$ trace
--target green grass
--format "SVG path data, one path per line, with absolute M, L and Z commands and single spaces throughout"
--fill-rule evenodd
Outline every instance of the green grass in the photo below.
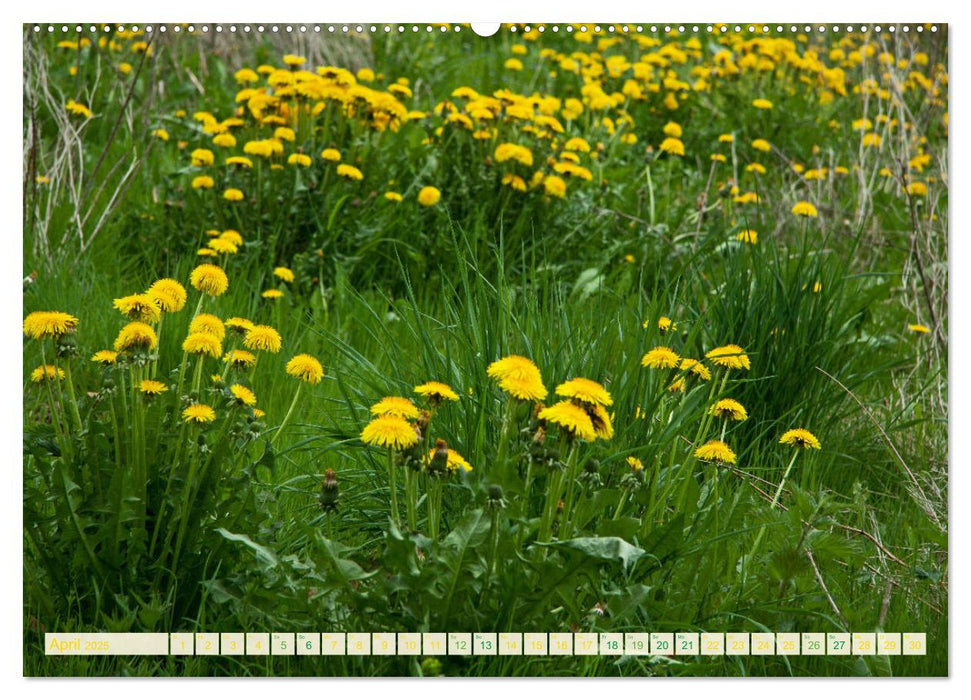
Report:
M 336 145 L 366 173 L 364 183 L 343 182 L 318 162 L 311 169 L 219 174 L 253 198 L 237 205 L 189 187 L 188 152 L 210 139 L 190 117 L 201 108 L 228 117 L 237 67 L 277 61 L 283 50 L 264 39 L 212 57 L 189 36 L 157 42 L 144 70 L 170 71 L 165 94 L 137 82 L 130 113 L 111 140 L 111 109 L 129 95 L 110 51 L 87 52 L 77 80 L 68 74 L 70 52 L 31 36 L 24 63 L 47 67 L 24 94 L 36 103 L 36 173 L 51 172 L 54 185 L 27 196 L 38 221 L 25 235 L 25 310 L 61 309 L 81 318 L 72 368 L 83 428 L 58 436 L 50 407 L 68 424 L 70 403 L 28 380 L 41 358 L 37 341 L 24 341 L 25 674 L 30 675 L 916 675 L 947 675 L 947 568 L 946 161 L 915 177 L 938 179 L 918 205 L 878 170 L 903 167 L 915 144 L 886 128 L 884 151 L 864 151 L 849 123 L 887 105 L 852 91 L 820 106 L 817 87 L 786 93 L 800 72 L 790 66 L 764 77 L 748 72 L 691 97 L 671 116 L 655 100 L 626 102 L 639 144 L 622 145 L 587 113 L 567 128 L 606 143 L 590 183 L 571 179 L 566 199 L 510 193 L 487 160 L 495 148 L 431 117 L 379 134 L 352 119 L 298 135 L 315 159 L 322 146 Z M 43 631 L 927 631 L 927 657 L 443 658 L 440 669 L 404 658 L 48 658 L 42 652 Z M 111 343 L 124 322 L 110 302 L 166 276 L 187 282 L 208 228 L 238 228 L 246 243 L 225 262 L 231 285 L 203 311 L 273 325 L 285 339 L 283 353 L 261 355 L 256 371 L 243 377 L 267 417 L 257 420 L 207 380 L 222 364 L 206 360 L 194 399 L 210 402 L 220 417 L 210 428 L 184 429 L 176 419 L 182 342 L 199 294 L 191 289 L 186 310 L 164 317 L 156 376 L 172 388 L 152 404 L 105 389 L 151 369 L 105 370 L 86 359 Z M 346 52 L 351 69 L 369 65 L 389 81 L 407 75 L 416 95 L 407 107 L 429 112 L 460 85 L 580 97 L 580 82 L 537 61 L 543 45 L 567 53 L 590 48 L 569 37 L 545 37 L 530 47 L 522 74 L 501 69 L 516 39 L 504 31 L 488 42 L 466 35 L 379 38 L 367 45 L 322 42 L 321 51 Z M 462 398 L 438 409 L 426 438 L 443 438 L 475 467 L 442 482 L 441 537 L 430 538 L 431 478 L 422 473 L 415 531 L 390 523 L 387 457 L 359 440 L 372 403 L 433 378 L 450 384 Z M 527 405 L 513 405 L 506 434 L 507 398 L 486 374 L 488 363 L 510 353 L 532 358 L 549 390 L 577 375 L 600 381 L 611 394 L 614 438 L 569 447 L 550 425 L 545 446 L 533 444 L 538 425 Z M 49 136 L 58 102 L 43 98 L 44 85 L 62 95 L 86 97 L 96 116 L 81 133 L 86 173 L 104 151 L 106 223 L 91 245 L 80 248 L 58 145 Z M 752 366 L 674 394 L 665 389 L 679 374 L 642 368 L 641 357 L 657 344 L 694 359 L 727 342 L 744 347 Z M 327 368 L 323 384 L 305 387 L 285 432 L 274 438 L 298 385 L 283 368 L 298 351 L 316 355 Z M 708 158 L 726 131 L 736 133 L 727 168 L 738 167 L 741 191 L 758 191 L 760 205 L 735 205 Z M 915 128 L 934 153 L 947 153 L 940 112 L 915 89 L 906 94 Z M 573 498 L 547 541 L 537 536 L 548 494 L 575 463 Z M 793 426 L 812 429 L 823 449 L 797 455 L 776 507 L 769 506 L 793 455 L 778 437 Z M 721 436 L 737 454 L 737 467 L 714 467 L 690 457 L 698 443 Z M 748 409 L 748 420 L 725 427 L 705 415 L 715 395 L 733 397 Z M 656 157 L 661 129 L 670 118 L 682 124 L 688 157 Z M 277 264 L 292 267 L 298 278 L 279 302 L 260 299 Z M 791 170 L 787 158 L 813 167 L 860 166 L 843 179 L 805 180 Z M 319 497 L 325 470 L 336 471 L 341 495 L 337 512 L 321 511 Z M 916 36 L 890 47 L 898 58 L 939 51 L 939 44 Z M 109 203 L 124 164 L 145 157 L 117 202 Z M 439 206 L 420 208 L 414 198 L 426 183 L 443 190 Z M 788 212 L 800 198 L 816 202 L 819 219 L 799 219 Z M 939 321 L 925 336 L 906 330 L 931 312 Z M 870 64 L 847 70 L 851 86 L 878 72 Z M 752 98 L 772 98 L 774 110 L 749 114 Z M 747 146 L 757 136 L 777 148 L 764 156 Z M 633 42 L 603 50 L 637 60 Z M 745 174 L 744 164 L 758 160 L 770 168 L 766 175 Z M 757 245 L 735 240 L 745 227 L 760 232 Z M 240 145 L 262 132 L 248 125 L 237 132 Z M 171 130 L 170 142 L 150 141 L 157 126 Z M 678 329 L 661 334 L 659 317 L 674 318 Z M 381 196 L 389 188 L 406 199 L 395 206 Z M 630 472 L 629 455 L 646 466 L 640 477 Z M 714 41 L 700 50 L 706 61 L 720 48 Z M 206 87 L 200 97 L 187 72 Z

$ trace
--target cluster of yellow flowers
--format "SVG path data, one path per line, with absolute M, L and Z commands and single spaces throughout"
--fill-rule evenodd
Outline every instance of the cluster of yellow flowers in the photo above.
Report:
M 189 356 L 196 358 L 192 389 L 193 395 L 197 395 L 201 385 L 204 364 L 207 358 L 221 363 L 221 371 L 211 377 L 214 387 L 225 387 L 235 403 L 250 410 L 253 418 L 261 418 L 265 413 L 256 407 L 257 401 L 254 391 L 243 382 L 250 382 L 260 354 L 264 352 L 275 354 L 282 350 L 282 338 L 275 328 L 240 317 L 222 318 L 202 311 L 205 299 L 219 297 L 229 289 L 229 279 L 223 267 L 205 262 L 191 271 L 189 285 L 199 293 L 198 303 L 182 344 L 183 355 L 176 392 L 176 401 L 183 401 L 182 390 Z M 181 312 L 188 300 L 186 288 L 176 279 L 164 278 L 156 281 L 144 292 L 116 298 L 112 304 L 129 322 L 117 333 L 112 350 L 104 349 L 94 353 L 90 360 L 104 366 L 127 365 L 132 371 L 132 386 L 148 399 L 159 396 L 172 388 L 157 378 L 159 340 L 166 316 Z M 78 318 L 55 310 L 29 313 L 22 324 L 25 335 L 36 340 L 54 339 L 56 345 L 77 330 Z M 313 385 L 321 383 L 324 373 L 321 363 L 310 354 L 297 354 L 286 364 L 286 373 L 304 383 Z M 210 406 L 194 400 L 181 411 L 184 421 L 192 423 L 209 423 L 216 419 L 216 411 Z M 34 382 L 65 379 L 65 371 L 56 365 L 49 365 L 45 363 L 31 374 Z M 277 277 L 293 280 L 293 273 L 285 268 L 277 268 Z M 227 379 L 234 371 L 241 376 L 232 383 Z M 228 240 L 225 232 L 210 242 Z M 231 348 L 223 348 L 229 333 Z
M 345 156 L 334 144 L 328 145 L 317 153 L 306 150 L 308 141 L 314 141 L 321 130 L 330 139 L 330 125 L 354 124 L 375 132 L 396 131 L 409 120 L 424 117 L 423 113 L 408 110 L 402 101 L 412 97 L 408 78 L 399 78 L 382 90 L 367 85 L 385 79 L 366 67 L 354 73 L 340 67 L 322 66 L 313 71 L 304 69 L 305 58 L 288 54 L 283 57 L 284 68 L 265 64 L 254 69 L 242 68 L 234 74 L 241 87 L 235 98 L 236 106 L 231 116 L 221 119 L 208 111 L 196 111 L 191 117 L 210 141 L 190 151 L 191 166 L 202 171 L 192 176 L 191 187 L 198 190 L 214 189 L 219 172 L 228 185 L 221 196 L 232 203 L 247 199 L 242 186 L 244 174 L 251 171 L 282 170 L 285 164 L 299 169 L 313 167 L 315 158 L 326 168 L 332 168 L 337 177 L 352 182 L 363 181 L 365 174 L 358 165 L 343 162 Z M 427 186 L 419 193 L 418 200 L 423 206 L 433 206 L 441 195 L 437 189 Z M 389 202 L 401 201 L 401 194 L 393 191 L 384 195 Z M 186 117 L 181 111 L 177 116 Z
M 711 368 L 702 361 L 688 357 L 682 357 L 669 346 L 655 346 L 642 357 L 641 363 L 643 367 L 658 370 L 668 370 L 668 392 L 684 394 L 690 386 L 689 382 L 706 382 L 712 380 L 712 369 L 722 372 L 721 381 L 712 386 L 711 400 L 706 413 L 706 420 L 718 419 L 722 421 L 721 437 L 716 440 L 709 440 L 695 449 L 693 455 L 697 460 L 726 465 L 735 465 L 737 455 L 724 440 L 726 428 L 730 422 L 747 420 L 749 416 L 745 407 L 736 400 L 728 397 L 718 397 L 725 389 L 730 371 L 751 370 L 750 358 L 743 348 L 734 343 L 714 348 L 706 353 L 705 357 Z M 801 447 L 819 449 L 821 444 L 811 432 L 801 428 L 787 431 L 781 438 L 780 443 Z M 662 333 L 666 333 L 677 326 L 667 317 L 660 317 L 657 326 Z M 703 427 L 700 434 L 704 435 L 706 431 Z M 650 325 L 645 321 L 645 329 Z

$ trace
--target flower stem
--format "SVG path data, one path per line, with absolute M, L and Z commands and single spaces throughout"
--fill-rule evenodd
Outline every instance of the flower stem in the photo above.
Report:
M 393 522 L 396 527 L 400 527 L 400 523 L 398 505 L 396 485 L 396 470 L 394 450 L 389 446 L 387 453 L 388 457 L 389 479 L 391 511 L 391 517 Z
M 290 419 L 297 404 L 303 383 L 299 382 L 293 398 L 293 399 L 283 420 L 270 442 L 271 446 L 275 446 L 276 443 Z
M 770 506 L 770 512 L 773 511 L 778 503 L 788 477 L 798 455 L 798 450 L 794 450 L 791 458 L 777 489 Z M 763 524 L 758 533 L 755 541 L 748 555 L 743 562 L 743 570 L 742 580 L 743 586 L 745 581 L 749 563 L 757 552 L 766 529 L 766 525 Z

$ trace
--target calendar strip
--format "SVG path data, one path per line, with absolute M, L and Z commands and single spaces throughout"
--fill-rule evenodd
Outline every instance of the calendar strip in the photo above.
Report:
M 926 634 L 885 632 L 823 633 L 676 632 L 672 633 L 629 632 L 625 633 L 561 632 L 448 633 L 368 632 L 296 632 L 270 633 L 214 632 L 210 633 L 45 633 L 45 649 L 48 656 L 104 655 L 245 656 L 668 656 L 809 656 L 926 655 Z

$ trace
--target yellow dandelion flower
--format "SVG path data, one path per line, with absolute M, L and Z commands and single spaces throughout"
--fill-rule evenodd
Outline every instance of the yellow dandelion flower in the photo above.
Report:
M 648 352 L 642 357 L 641 364 L 644 367 L 648 367 L 656 369 L 671 369 L 677 367 L 680 357 L 671 348 L 663 346 L 657 346 Z
M 224 355 L 223 361 L 227 363 L 232 367 L 239 369 L 248 369 L 255 366 L 257 359 L 255 355 L 245 350 L 235 349 Z
M 225 164 L 229 166 L 238 166 L 250 169 L 253 167 L 253 163 L 251 159 L 244 156 L 233 156 L 225 159 Z
M 116 363 L 118 353 L 110 350 L 102 350 L 97 352 L 91 357 L 91 361 L 99 363 L 106 366 L 111 365 Z
M 434 404 L 442 404 L 445 400 L 452 401 L 458 401 L 460 396 L 448 385 L 444 383 L 436 381 L 430 381 L 417 386 L 413 389 L 415 393 L 426 398 Z
M 730 369 L 742 369 L 749 370 L 751 367 L 749 359 L 742 348 L 733 344 L 718 347 L 708 352 L 705 357 L 710 360 L 713 364 Z
M 65 108 L 67 111 L 76 116 L 82 116 L 86 118 L 91 118 L 92 114 L 91 110 L 83 104 L 71 99 L 66 103 Z
M 323 160 L 330 162 L 341 162 L 341 156 L 340 152 L 336 149 L 332 148 L 327 148 L 322 151 L 320 155 Z
M 320 362 L 314 357 L 308 354 L 298 354 L 289 360 L 286 366 L 286 371 L 289 375 L 307 383 L 313 385 L 320 384 L 324 375 L 324 370 Z
M 644 466 L 642 462 L 637 458 L 633 456 L 628 456 L 626 461 L 633 471 L 638 472 L 644 470 Z
M 679 139 L 675 137 L 668 137 L 661 142 L 659 149 L 661 152 L 676 156 L 685 156 L 685 150 L 684 143 Z
M 216 336 L 209 333 L 199 332 L 189 334 L 183 343 L 183 350 L 187 353 L 197 355 L 208 355 L 212 357 L 217 358 L 222 355 L 222 347 L 220 339 Z
M 596 436 L 601 439 L 608 440 L 612 439 L 614 435 L 614 430 L 611 418 L 604 407 L 598 404 L 578 403 L 581 408 L 585 410 L 592 423 Z
M 23 323 L 23 333 L 29 337 L 38 340 L 56 337 L 75 332 L 79 319 L 67 313 L 57 311 L 41 311 L 28 314 Z
M 677 378 L 672 384 L 668 386 L 668 391 L 672 393 L 684 393 L 686 390 L 686 383 L 684 378 Z
M 930 333 L 930 328 L 925 325 L 919 324 L 909 324 L 908 327 L 910 331 L 920 334 L 925 334 Z
M 190 283 L 193 288 L 210 296 L 217 297 L 223 294 L 228 288 L 229 283 L 228 278 L 225 272 L 221 267 L 211 264 L 206 263 L 198 266 L 193 270 L 190 276 Z
M 61 369 L 52 365 L 41 365 L 34 369 L 31 374 L 31 381 L 34 383 L 39 383 L 43 381 L 63 380 L 65 377 L 65 372 Z
M 178 312 L 184 307 L 187 300 L 187 293 L 184 287 L 174 279 L 166 278 L 158 280 L 151 285 L 146 292 L 149 296 L 153 297 L 163 311 L 167 313 Z
M 288 268 L 280 266 L 282 267 L 276 267 L 273 271 L 274 276 L 286 283 L 293 283 L 295 279 L 294 273 Z
M 474 470 L 471 464 L 455 450 L 451 448 L 447 448 L 446 469 L 451 472 L 455 472 L 461 469 L 466 472 Z M 436 449 L 431 449 L 428 454 L 425 461 L 426 468 L 431 463 L 435 457 Z
M 242 201 L 244 198 L 244 194 L 240 189 L 234 188 L 227 188 L 223 194 L 223 198 L 229 201 L 233 202 Z
M 673 332 L 673 331 L 677 330 L 677 324 L 668 317 L 662 315 L 658 320 L 657 324 L 658 328 L 661 333 Z
M 540 401 L 544 400 L 548 393 L 542 381 L 540 370 L 530 359 L 516 355 L 511 355 L 491 363 L 487 369 L 487 374 L 496 381 L 501 389 L 519 400 Z
M 365 444 L 378 446 L 398 450 L 406 449 L 416 444 L 419 438 L 415 428 L 402 417 L 395 415 L 382 415 L 377 417 L 365 426 L 361 434 L 361 439 Z
M 906 188 L 907 193 L 912 196 L 925 197 L 928 191 L 926 183 L 914 181 L 908 184 Z
M 397 203 L 403 201 L 403 197 L 400 193 L 392 191 L 384 192 L 384 198 L 388 201 Z
M 208 243 L 208 247 L 218 254 L 229 255 L 236 254 L 238 251 L 238 246 L 230 240 L 220 237 L 211 239 Z
M 202 313 L 192 319 L 189 326 L 189 334 L 205 333 L 215 336 L 220 342 L 225 338 L 226 328 L 222 321 L 215 315 Z
M 211 407 L 205 404 L 196 403 L 189 406 L 184 410 L 182 414 L 184 422 L 189 423 L 212 423 L 216 418 L 216 413 Z
M 736 400 L 729 398 L 725 398 L 719 400 L 709 408 L 709 414 L 719 418 L 735 420 L 736 421 L 743 421 L 747 419 L 748 415 L 746 409 Z
M 798 201 L 793 207 L 791 211 L 792 214 L 809 218 L 817 217 L 818 213 L 816 207 L 812 204 L 806 201 Z
M 736 464 L 736 455 L 725 442 L 718 440 L 710 440 L 695 450 L 694 454 L 695 458 L 705 462 L 724 464 Z
M 666 136 L 678 139 L 682 138 L 683 132 L 682 127 L 678 124 L 674 122 L 669 122 L 661 129 Z
M 363 174 L 361 170 L 353 166 L 346 164 L 341 164 L 337 166 L 337 174 L 342 177 L 346 178 L 350 180 L 359 181 L 363 179 Z
M 139 391 L 144 394 L 150 396 L 157 396 L 169 390 L 168 387 L 162 382 L 149 379 L 143 379 L 139 385 Z
M 753 244 L 757 243 L 758 239 L 758 233 L 754 230 L 746 229 L 741 231 L 736 235 L 736 239 L 742 242 L 746 243 Z
M 547 175 L 543 178 L 542 183 L 543 187 L 546 194 L 560 198 L 564 197 L 566 193 L 566 183 L 562 178 L 556 175 Z
M 212 177 L 205 175 L 201 175 L 193 178 L 191 184 L 192 189 L 209 189 L 213 188 L 215 183 Z
M 239 335 L 243 335 L 254 327 L 254 323 L 247 319 L 239 317 L 231 317 L 225 321 L 225 327 Z
M 229 387 L 230 392 L 239 404 L 252 407 L 256 404 L 257 400 L 255 394 L 251 389 L 239 384 L 234 384 Z
M 225 148 L 231 148 L 237 146 L 237 140 L 232 134 L 226 133 L 215 134 L 212 141 L 214 145 Z
M 255 325 L 252 329 L 248 330 L 244 338 L 244 346 L 252 350 L 265 351 L 276 354 L 282 349 L 282 339 L 279 333 L 273 328 L 267 325 Z
M 161 308 L 155 297 L 146 293 L 147 294 L 137 294 L 115 299 L 112 306 L 130 319 L 149 323 L 158 321 L 161 316 Z
M 304 167 L 310 167 L 312 164 L 312 160 L 309 155 L 301 153 L 294 153 L 289 156 L 287 160 L 287 165 L 294 165 Z
M 752 141 L 751 146 L 755 149 L 762 152 L 771 152 L 771 145 L 767 140 L 763 139 L 756 139 Z
M 238 231 L 231 229 L 227 229 L 220 233 L 217 231 L 214 232 L 219 239 L 228 241 L 237 246 L 242 246 L 243 242 L 243 238 Z M 213 232 L 207 232 L 211 235 Z
M 432 186 L 425 186 L 420 191 L 418 195 L 418 201 L 422 206 L 431 207 L 438 203 L 441 198 L 441 194 L 440 190 Z
M 690 358 L 682 358 L 679 365 L 680 371 L 690 372 L 693 376 L 705 381 L 711 380 L 711 375 L 709 370 L 704 364 L 697 360 Z
M 265 299 L 274 300 L 280 299 L 284 296 L 284 292 L 278 289 L 269 289 L 261 292 L 261 297 Z
M 538 415 L 539 419 L 556 424 L 566 431 L 571 437 L 578 438 L 591 442 L 595 440 L 597 436 L 592 422 L 586 411 L 569 401 L 561 401 L 540 411 Z
M 762 98 L 758 98 L 752 101 L 752 105 L 759 109 L 768 110 L 773 108 L 773 104 L 770 100 Z
M 556 387 L 555 391 L 556 395 L 566 397 L 582 403 L 603 406 L 610 406 L 613 402 L 611 395 L 600 383 L 581 377 L 577 377 L 563 383 Z
M 409 398 L 394 396 L 390 396 L 384 398 L 370 408 L 371 414 L 376 416 L 391 415 L 409 419 L 417 419 L 420 415 L 420 411 Z
M 195 149 L 190 153 L 191 165 L 199 167 L 203 167 L 212 165 L 214 161 L 214 156 L 211 150 L 205 149 Z
M 157 345 L 157 337 L 155 331 L 148 324 L 141 322 L 133 322 L 126 325 L 119 333 L 114 342 L 114 349 L 119 352 L 123 352 L 135 350 L 153 350 Z
M 800 428 L 787 430 L 781 437 L 779 443 L 791 446 L 806 449 L 821 449 L 821 445 L 818 439 L 810 431 Z

